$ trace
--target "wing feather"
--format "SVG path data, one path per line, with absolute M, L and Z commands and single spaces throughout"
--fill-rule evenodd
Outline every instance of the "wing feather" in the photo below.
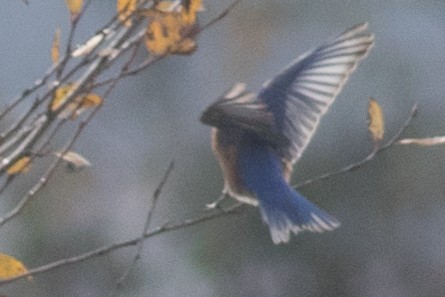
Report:
M 272 114 L 278 131 L 288 140 L 288 144 L 277 148 L 279 154 L 284 160 L 294 163 L 298 160 L 312 138 L 322 116 L 328 109 L 333 102 L 360 60 L 364 58 L 373 45 L 373 36 L 367 30 L 367 24 L 361 24 L 346 31 L 336 38 L 317 48 L 304 54 L 295 60 L 271 81 L 266 82 L 259 94 L 258 99 L 266 104 L 267 108 Z
M 235 128 L 244 130 L 246 132 L 254 134 L 261 139 L 268 141 L 275 147 L 288 146 L 287 139 L 282 134 L 277 131 L 272 113 L 268 111 L 265 103 L 257 99 L 255 94 L 250 92 L 245 91 L 245 84 L 236 84 L 232 89 L 205 110 L 201 117 L 201 121 L 205 124 L 222 129 L 228 129 Z

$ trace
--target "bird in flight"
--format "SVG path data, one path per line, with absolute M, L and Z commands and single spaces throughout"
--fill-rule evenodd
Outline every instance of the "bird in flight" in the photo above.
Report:
M 259 206 L 263 221 L 269 226 L 272 239 L 275 244 L 288 242 L 291 233 L 297 234 L 303 231 L 320 232 L 334 230 L 340 225 L 338 220 L 309 201 L 294 189 L 289 183 L 294 164 L 298 161 L 314 134 L 321 118 L 327 111 L 360 61 L 366 56 L 373 45 L 374 37 L 369 33 L 367 24 L 361 24 L 353 27 L 322 45 L 300 56 L 281 71 L 277 76 L 266 82 L 257 94 L 246 91 L 245 85 L 239 83 L 205 110 L 200 118 L 203 123 L 213 127 L 211 133 L 212 149 L 218 160 L 224 176 L 224 185 L 223 194 L 228 195 L 243 203 Z

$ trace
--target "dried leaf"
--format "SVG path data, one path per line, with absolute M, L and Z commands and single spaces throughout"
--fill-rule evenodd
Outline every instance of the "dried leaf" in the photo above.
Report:
M 380 106 L 376 100 L 372 98 L 370 98 L 369 104 L 368 108 L 369 122 L 368 128 L 371 134 L 374 141 L 377 142 L 381 141 L 383 139 L 384 131 L 384 118 L 382 110 Z
M 54 64 L 58 63 L 60 56 L 60 35 L 61 33 L 60 28 L 57 28 L 55 34 L 52 45 L 51 52 L 51 58 Z
M 187 38 L 176 44 L 177 45 L 172 46 L 171 53 L 173 54 L 177 54 L 186 55 L 191 54 L 197 49 L 197 45 L 195 41 L 194 40 L 190 38 Z
M 89 94 L 80 95 L 78 96 L 64 108 L 64 110 L 59 113 L 58 117 L 62 119 L 66 119 L 70 117 L 74 120 L 84 111 L 90 108 L 95 107 L 102 104 L 103 99 L 98 95 L 94 93 L 87 93 Z M 66 99 L 66 95 L 75 88 L 78 84 L 73 83 L 61 86 L 55 90 L 55 92 L 52 102 L 51 100 L 50 108 L 52 112 L 56 112 L 65 103 Z
M 92 52 L 100 43 L 104 38 L 105 37 L 104 33 L 99 33 L 91 38 L 84 44 L 80 46 L 70 54 L 73 57 L 79 57 L 84 56 Z
M 439 137 L 421 138 L 408 138 L 397 141 L 397 144 L 406 145 L 412 145 L 427 146 L 431 146 L 445 144 L 445 136 L 437 136 Z
M 77 18 L 81 11 L 83 6 L 83 0 L 65 0 L 66 2 L 66 4 L 70 12 L 71 16 L 71 20 L 75 20 Z
M 95 107 L 101 104 L 102 104 L 103 100 L 102 97 L 94 93 L 88 93 L 81 99 L 79 108 L 88 108 Z
M 175 2 L 173 1 L 162 1 L 157 3 L 155 9 L 162 12 L 166 12 L 165 13 L 173 11 L 175 8 L 179 8 L 179 5 L 175 5 Z
M 137 0 L 118 0 L 117 3 L 117 10 L 120 22 L 121 21 L 127 27 L 131 26 L 132 22 L 130 17 L 135 11 L 137 7 Z
M 190 11 L 199 12 L 204 11 L 204 7 L 202 3 L 202 0 L 182 0 L 181 3 L 181 4 L 185 9 Z
M 164 55 L 169 53 L 174 54 L 191 54 L 196 48 L 196 42 L 191 38 L 183 38 L 182 33 L 184 29 L 184 25 L 179 14 L 170 13 L 164 16 L 155 17 L 150 23 L 147 30 L 145 41 L 147 49 L 152 53 L 156 55 Z
M 196 25 L 197 17 L 197 12 L 203 8 L 200 0 L 191 0 L 189 1 L 182 1 L 180 5 L 176 5 L 176 2 L 164 1 L 158 3 L 155 9 L 148 10 L 143 13 L 151 18 L 146 33 L 145 42 L 147 48 L 153 55 L 180 54 L 191 54 L 196 50 L 197 46 L 195 40 L 189 36 Z
M 20 261 L 13 257 L 2 253 L 0 253 L 0 280 L 3 280 L 19 276 L 27 272 L 28 271 L 24 264 Z M 32 280 L 32 276 L 28 276 L 28 280 Z
M 145 40 L 146 46 L 150 52 L 156 55 L 164 55 L 170 52 L 171 48 L 181 40 L 181 36 L 180 32 L 181 26 L 179 20 L 176 15 L 172 14 L 168 14 L 168 15 L 157 17 L 152 20 L 149 24 Z
M 64 104 L 66 99 L 66 95 L 76 87 L 76 84 L 71 83 L 73 84 L 68 84 L 58 87 L 55 91 L 54 96 L 50 104 L 50 107 L 51 111 L 55 112 L 56 111 Z
M 9 167 L 6 172 L 7 172 L 8 175 L 13 175 L 23 173 L 27 173 L 30 169 L 31 162 L 31 158 L 29 156 L 25 156 L 19 159 L 10 166 Z
M 197 12 L 201 11 L 203 10 L 202 1 L 200 0 L 183 0 L 182 3 L 183 8 L 181 11 L 181 15 L 183 23 L 187 25 L 192 25 L 196 23 L 197 19 Z
M 101 104 L 102 104 L 102 99 L 99 95 L 92 93 L 90 93 L 86 95 L 82 97 L 83 96 L 78 96 L 75 101 L 75 102 L 68 105 L 66 110 L 62 112 L 63 114 L 67 113 L 71 115 L 71 119 L 74 120 L 82 113 L 86 110 L 90 108 L 95 107 Z M 75 110 L 75 112 L 72 111 Z
M 63 154 L 59 152 L 55 153 L 55 155 L 65 161 L 67 164 L 68 169 L 75 171 L 79 171 L 87 167 L 91 166 L 91 163 L 85 158 L 79 154 L 72 151 L 69 151 L 62 155 Z

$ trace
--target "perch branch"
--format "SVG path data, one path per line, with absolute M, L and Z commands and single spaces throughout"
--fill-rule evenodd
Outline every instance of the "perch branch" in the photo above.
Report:
M 0 281 L 0 286 L 14 282 L 20 279 L 50 271 L 64 266 L 82 262 L 92 258 L 102 256 L 123 248 L 137 245 L 141 238 L 137 238 L 112 244 L 72 257 L 62 259 L 30 270 L 26 273 L 16 277 Z M 144 234 L 144 240 L 162 234 L 172 231 L 183 229 L 204 223 L 218 218 L 236 214 L 242 209 L 243 205 L 239 204 L 234 205 L 229 207 L 215 212 L 208 212 L 196 218 L 186 219 L 177 223 L 166 223 L 158 227 L 151 231 Z
M 373 159 L 378 154 L 386 150 L 396 143 L 396 142 L 411 123 L 416 114 L 417 110 L 417 103 L 415 103 L 412 108 L 410 113 L 408 117 L 403 124 L 396 133 L 385 145 L 381 146 L 375 146 L 371 152 L 363 159 L 357 162 L 353 163 L 338 170 L 324 174 L 308 180 L 301 182 L 294 186 L 295 188 L 299 188 L 307 185 L 317 181 L 323 180 L 330 177 L 357 169 Z

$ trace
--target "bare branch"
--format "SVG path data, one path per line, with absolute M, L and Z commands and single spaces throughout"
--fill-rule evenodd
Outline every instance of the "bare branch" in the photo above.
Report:
M 200 32 L 207 29 L 227 16 L 235 7 L 237 5 L 242 1 L 240 0 L 236 0 L 230 5 L 216 17 L 214 18 L 206 24 L 202 26 L 198 32 Z
M 123 273 L 121 277 L 117 282 L 117 286 L 120 287 L 127 278 L 137 261 L 140 257 L 143 246 L 144 239 L 144 235 L 147 233 L 156 204 L 159 197 L 164 186 L 174 167 L 174 160 L 169 165 L 160 182 L 153 194 L 150 206 L 149 206 L 144 227 L 141 236 L 138 238 L 137 249 L 136 253 L 134 257 L 127 270 Z
M 351 171 L 356 169 L 362 166 L 373 159 L 376 155 L 382 152 L 390 147 L 395 144 L 402 134 L 410 124 L 415 116 L 417 111 L 417 103 L 415 103 L 412 108 L 410 113 L 407 119 L 399 129 L 395 135 L 384 145 L 379 147 L 378 146 L 374 146 L 373 150 L 363 159 L 359 161 L 342 168 L 338 170 L 324 174 L 314 178 L 301 182 L 293 187 L 298 188 L 305 186 L 314 182 L 322 180 L 330 177 L 336 175 Z
M 59 260 L 33 269 L 29 269 L 27 273 L 16 277 L 0 281 L 0 286 L 17 281 L 22 278 L 39 274 L 65 266 L 85 261 L 89 259 L 94 258 L 108 254 L 116 250 L 136 245 L 140 241 L 139 237 L 134 239 L 104 246 L 76 256 Z M 237 214 L 242 210 L 244 205 L 238 203 L 230 207 L 214 212 L 207 212 L 200 216 L 195 218 L 187 219 L 177 223 L 166 223 L 158 227 L 151 231 L 144 234 L 144 240 L 165 233 L 176 230 L 180 230 L 210 221 L 219 218 Z
M 396 142 L 396 144 L 403 145 L 409 145 L 428 146 L 433 146 L 438 145 L 445 144 L 445 136 L 436 136 L 438 137 L 420 138 L 408 138 L 402 139 Z
M 0 145 L 4 157 L 0 165 L 0 174 L 5 174 L 7 167 L 25 154 L 31 156 L 31 160 L 36 157 L 47 156 L 48 147 L 62 127 L 67 123 L 68 119 L 61 119 L 57 116 L 80 95 L 96 87 L 108 85 L 102 98 L 106 98 L 121 79 L 127 76 L 136 74 L 152 65 L 166 56 L 150 56 L 146 61 L 134 68 L 131 68 L 145 33 L 145 28 L 135 32 L 145 19 L 141 17 L 134 18 L 132 26 L 126 27 L 121 23 L 116 14 L 111 21 L 97 33 L 105 35 L 94 48 L 68 68 L 69 62 L 72 58 L 73 38 L 80 18 L 73 19 L 63 58 L 49 69 L 42 79 L 36 81 L 31 88 L 27 89 L 0 113 L 0 119 L 28 99 L 33 100 L 22 115 L 5 131 L 1 134 Z M 167 223 L 149 232 L 148 230 L 156 203 L 173 167 L 172 163 L 153 194 L 152 203 L 148 211 L 142 236 L 131 240 L 103 247 L 75 257 L 63 259 L 31 270 L 27 275 L 42 273 L 62 266 L 72 264 L 105 254 L 124 247 L 137 245 L 137 251 L 134 262 L 139 258 L 144 240 L 153 236 L 166 232 L 185 228 L 217 218 L 237 213 L 241 208 L 240 203 L 213 213 L 207 212 L 196 218 L 185 220 L 176 224 Z M 21 213 L 30 200 L 43 188 L 54 173 L 57 166 L 61 159 L 56 157 L 39 180 L 17 204 L 0 221 L 0 227 L 10 221 Z M 70 150 L 85 128 L 101 108 L 101 104 L 92 109 L 86 118 L 78 125 L 73 134 L 66 142 L 62 150 L 58 150 L 61 155 Z M 73 77 L 76 77 L 76 85 L 62 99 L 63 105 L 55 111 L 51 110 L 51 104 L 55 91 L 60 85 L 70 83 Z M 125 61 L 121 61 L 119 75 L 101 84 L 95 84 L 96 79 L 109 68 L 121 57 L 130 50 L 132 50 Z M 240 0 L 236 0 L 232 5 L 211 21 L 191 34 L 196 35 L 225 17 Z M 0 193 L 15 180 L 17 176 L 8 176 L 0 189 Z M 51 78 L 56 78 L 48 90 L 37 93 Z M 1 281 L 0 284 L 10 283 L 26 275 L 17 278 Z M 113 31 L 113 36 L 106 36 L 106 30 Z M 139 5 L 146 5 L 150 1 L 142 0 Z M 36 92 L 35 99 L 30 97 Z M 151 1 L 154 5 L 158 1 Z

